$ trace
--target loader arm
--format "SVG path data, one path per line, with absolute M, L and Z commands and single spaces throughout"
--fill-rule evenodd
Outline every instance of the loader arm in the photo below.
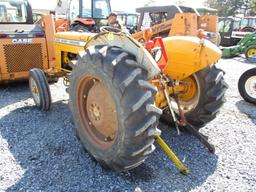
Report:
M 174 18 L 165 22 L 152 26 L 153 35 L 154 37 L 159 36 L 165 37 L 170 36 L 182 35 L 185 36 L 189 35 L 192 36 L 196 36 L 197 34 L 197 15 L 193 13 L 184 13 L 186 14 L 181 13 L 177 13 Z M 138 32 L 133 34 L 132 37 L 140 42 L 141 42 L 145 41 L 144 36 L 144 31 L 140 31 Z M 189 22 L 189 26 L 188 24 Z

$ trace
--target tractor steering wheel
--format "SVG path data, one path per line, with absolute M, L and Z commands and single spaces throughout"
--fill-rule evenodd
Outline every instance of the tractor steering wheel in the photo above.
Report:
M 100 31 L 103 32 L 110 32 L 119 33 L 123 31 L 121 29 L 109 26 L 102 26 L 101 28 L 100 26 Z

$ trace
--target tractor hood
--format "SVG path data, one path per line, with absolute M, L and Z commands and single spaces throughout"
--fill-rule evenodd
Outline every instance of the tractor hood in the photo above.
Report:
M 103 33 L 95 34 L 97 33 L 69 32 L 60 32 L 55 34 L 55 40 L 56 46 L 59 50 L 63 50 L 64 45 L 66 50 L 71 48 L 74 53 L 86 49 L 91 46 L 101 45 L 105 45 L 116 46 L 120 47 L 136 56 L 138 63 L 144 66 L 148 71 L 148 79 L 152 79 L 152 78 L 160 73 L 160 69 L 155 61 L 148 51 L 138 42 L 129 36 L 123 33 Z
M 81 42 L 79 43 L 84 45 L 82 46 L 84 46 L 86 42 L 87 42 L 96 35 L 95 33 L 91 33 L 85 32 L 87 33 L 81 32 L 77 32 L 71 31 L 73 32 L 59 32 L 55 34 L 55 41 L 66 44 L 70 44 L 67 42 Z
M 38 25 L 14 24 L 16 25 L 10 24 L 0 24 L 0 34 L 2 35 L 6 35 L 7 38 L 19 38 L 36 37 L 44 37 L 44 32 L 42 28 Z

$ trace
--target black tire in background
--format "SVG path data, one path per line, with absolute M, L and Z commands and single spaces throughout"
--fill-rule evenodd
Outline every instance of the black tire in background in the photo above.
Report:
M 89 32 L 88 26 L 87 28 L 84 24 L 77 22 L 76 23 L 72 23 L 70 26 L 69 30 L 71 31 L 82 32 Z
M 253 69 L 248 70 L 242 74 L 243 75 L 239 78 L 238 87 L 240 95 L 242 96 L 244 100 L 251 103 L 256 104 L 256 94 L 253 97 L 252 93 L 248 93 L 249 89 L 255 89 L 250 91 L 255 91 L 255 94 L 256 92 L 256 68 L 251 68 Z M 252 82 L 249 82 L 251 78 Z M 249 83 L 248 85 L 246 84 Z
M 74 67 L 70 79 L 70 86 L 67 90 L 70 96 L 69 104 L 75 124 L 77 136 L 84 147 L 99 163 L 105 167 L 118 171 L 122 171 L 132 169 L 140 165 L 155 149 L 154 145 L 155 137 L 160 135 L 161 131 L 157 129 L 158 121 L 162 111 L 154 106 L 154 96 L 157 90 L 151 84 L 147 82 L 147 70 L 136 62 L 136 57 L 121 48 L 117 47 L 104 45 L 105 46 L 94 46 L 87 49 L 84 53 L 84 55 L 80 55 L 77 63 Z M 113 128 L 115 131 L 111 139 L 101 139 L 102 134 L 96 132 L 101 128 L 94 123 L 94 119 L 90 121 L 90 114 L 92 110 L 88 110 L 89 104 L 91 99 L 90 95 L 98 84 L 101 84 L 102 88 L 107 90 L 105 99 L 101 100 L 95 97 L 95 107 L 98 99 L 100 104 L 106 104 L 105 100 L 109 100 L 107 95 L 111 95 L 115 108 L 113 115 L 109 119 L 116 117 L 118 123 L 117 130 Z M 100 112 L 97 112 L 97 114 L 105 115 Z M 97 80 L 96 85 L 94 85 L 96 78 Z M 80 97 L 81 93 L 85 95 Z M 90 80 L 93 76 L 93 81 Z
M 33 99 L 37 107 L 38 107 L 42 110 L 46 111 L 50 109 L 51 105 L 51 95 L 49 87 L 48 81 L 44 73 L 41 69 L 36 68 L 29 70 L 29 85 L 31 93 L 33 97 Z

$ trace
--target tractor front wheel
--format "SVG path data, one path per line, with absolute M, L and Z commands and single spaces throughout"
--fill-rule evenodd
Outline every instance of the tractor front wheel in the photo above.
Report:
M 103 166 L 118 171 L 122 171 L 134 168 L 141 164 L 155 149 L 154 145 L 155 137 L 161 133 L 157 128 L 158 120 L 162 111 L 154 106 L 154 97 L 156 90 L 151 84 L 147 82 L 147 70 L 136 62 L 136 57 L 118 47 L 106 46 L 93 46 L 88 48 L 83 55 L 79 55 L 78 63 L 74 66 L 70 80 L 70 86 L 68 90 L 70 97 L 69 105 L 72 113 L 78 138 L 86 150 Z
M 30 91 L 33 97 L 34 103 L 35 101 L 36 106 L 45 111 L 49 110 L 51 105 L 51 95 L 49 87 L 48 81 L 44 73 L 41 69 L 35 68 L 29 71 L 29 83 Z
M 245 51 L 245 55 L 246 59 L 252 62 L 255 62 L 256 56 L 256 46 L 252 46 L 248 47 Z

